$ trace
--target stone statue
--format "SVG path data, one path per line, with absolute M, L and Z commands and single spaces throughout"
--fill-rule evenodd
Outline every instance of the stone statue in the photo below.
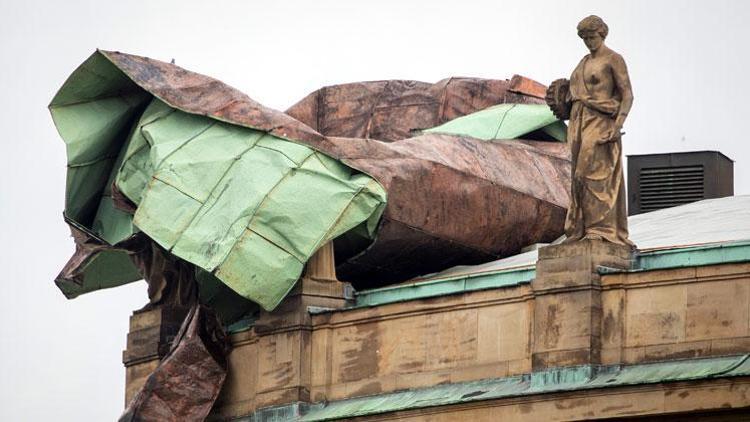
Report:
M 577 25 L 578 34 L 591 52 L 578 63 L 569 80 L 561 79 L 553 82 L 547 92 L 546 102 L 559 119 L 569 119 L 568 136 L 572 157 L 572 173 L 571 200 L 565 224 L 566 243 L 583 239 L 602 240 L 632 248 L 636 247 L 628 238 L 625 189 L 622 166 L 621 143 L 621 130 L 633 102 L 633 97 L 626 65 L 622 57 L 604 44 L 609 28 L 599 16 L 588 16 Z

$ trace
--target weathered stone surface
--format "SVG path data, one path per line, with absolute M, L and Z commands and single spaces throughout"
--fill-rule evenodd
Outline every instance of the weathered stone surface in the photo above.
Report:
M 144 359 L 160 358 L 164 356 L 168 350 L 174 337 L 178 331 L 187 312 L 188 308 L 174 308 L 158 307 L 150 310 L 134 312 L 130 319 L 130 330 L 127 337 L 126 349 L 123 353 L 123 362 L 126 366 Z
M 534 370 L 551 367 L 601 363 L 602 349 L 602 334 L 606 334 L 609 348 L 621 335 L 617 330 L 622 316 L 613 314 L 611 309 L 606 321 L 603 316 L 601 280 L 598 270 L 600 266 L 624 269 L 632 267 L 633 253 L 629 247 L 602 241 L 583 240 L 540 248 L 536 271 L 536 278 L 532 282 L 532 288 L 536 295 L 534 311 L 534 333 L 532 363 Z
M 347 284 L 335 280 L 332 251 L 324 249 L 315 255 L 305 275 L 281 304 L 272 312 L 263 311 L 251 330 L 232 336 L 234 347 L 228 356 L 229 372 L 225 386 L 215 405 L 214 416 L 221 418 L 247 414 L 256 409 L 288 403 L 311 401 L 311 378 L 313 371 L 313 362 L 310 358 L 313 353 L 312 330 L 312 319 L 308 311 L 310 307 L 339 309 L 347 303 Z
M 626 317 L 627 330 L 626 341 L 626 346 L 642 346 L 667 343 L 675 343 L 685 341 L 686 285 L 674 285 L 648 289 L 636 289 L 628 291 Z
M 174 308 L 158 307 L 150 310 L 134 312 L 130 319 L 130 330 L 127 336 L 127 343 L 126 348 L 123 352 L 123 363 L 126 368 L 126 381 L 125 404 L 130 401 L 169 350 L 175 335 L 176 335 L 188 310 L 187 308 Z
M 537 290 L 535 282 L 522 285 L 314 315 L 293 316 L 293 311 L 313 299 L 301 294 L 285 315 L 267 315 L 263 328 L 233 335 L 234 349 L 229 356 L 230 373 L 214 412 L 219 419 L 247 415 L 255 409 L 306 400 L 321 402 L 449 383 L 526 374 L 536 370 L 587 363 L 614 365 L 747 353 L 750 349 L 749 315 L 750 303 L 744 287 L 750 280 L 750 267 L 740 263 L 714 266 L 602 275 L 583 285 Z M 627 391 L 639 406 L 619 402 L 620 394 L 600 396 L 607 403 L 599 406 L 599 399 L 583 402 L 581 394 L 551 395 L 526 400 L 508 414 L 508 420 L 528 420 L 527 408 L 542 418 L 605 417 L 658 414 L 666 408 L 662 405 L 649 406 L 653 399 L 661 404 L 669 387 L 657 395 L 651 387 L 639 386 Z M 474 413 L 456 408 L 437 409 L 433 416 L 453 420 Z M 673 412 L 689 411 L 694 403 L 673 397 L 670 391 L 669 407 Z M 517 405 L 512 401 L 499 402 L 488 415 L 495 417 Z M 302 285 L 300 291 L 325 291 L 325 286 Z M 681 392 L 702 398 L 690 383 Z M 716 404 L 708 401 L 695 406 L 710 408 Z M 705 388 L 718 388 L 714 382 Z M 730 388 L 721 394 L 734 394 Z
M 129 403 L 138 391 L 142 388 L 150 374 L 158 367 L 160 361 L 157 357 L 152 359 L 141 361 L 138 363 L 126 366 L 125 371 L 126 375 L 125 402 L 125 406 Z
M 539 249 L 536 278 L 533 284 L 534 290 L 538 292 L 546 290 L 580 286 L 588 286 L 599 283 L 598 267 L 625 269 L 632 267 L 634 257 L 632 250 L 628 247 L 603 241 L 589 240 L 580 240 L 582 241 L 547 246 Z

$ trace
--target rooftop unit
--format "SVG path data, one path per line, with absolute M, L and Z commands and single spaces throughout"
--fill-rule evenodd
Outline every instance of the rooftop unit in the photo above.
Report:
M 733 161 L 719 151 L 697 151 L 676 153 L 628 155 L 628 214 L 634 215 L 694 202 L 705 199 L 733 196 Z

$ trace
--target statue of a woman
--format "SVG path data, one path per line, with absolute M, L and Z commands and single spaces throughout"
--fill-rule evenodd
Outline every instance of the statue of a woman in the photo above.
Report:
M 580 62 L 573 72 L 569 81 L 559 80 L 552 83 L 547 95 L 547 102 L 559 118 L 569 118 L 568 139 L 572 156 L 572 175 L 571 200 L 565 224 L 566 242 L 588 239 L 602 240 L 634 248 L 628 237 L 625 189 L 623 175 L 621 149 L 621 130 L 633 102 L 633 97 L 626 65 L 622 57 L 604 44 L 609 29 L 602 19 L 596 16 L 588 16 L 577 25 L 578 33 L 590 51 Z

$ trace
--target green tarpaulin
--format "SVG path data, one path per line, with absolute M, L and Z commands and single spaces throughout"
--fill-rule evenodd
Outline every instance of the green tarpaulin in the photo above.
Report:
M 547 105 L 541 104 L 500 104 L 447 122 L 439 126 L 424 131 L 428 133 L 440 133 L 471 137 L 483 140 L 508 139 L 517 139 L 535 131 L 540 130 L 556 140 L 565 141 L 567 128 L 565 124 L 554 116 Z

